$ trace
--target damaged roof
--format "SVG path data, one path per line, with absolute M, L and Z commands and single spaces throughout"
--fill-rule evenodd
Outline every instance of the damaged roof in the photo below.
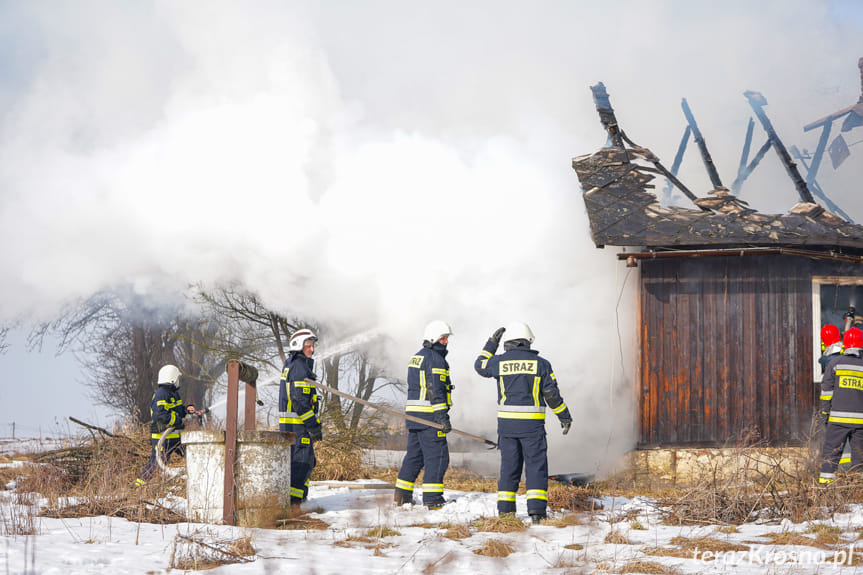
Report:
M 635 161 L 656 161 L 651 151 L 641 148 L 605 147 L 590 155 L 573 158 L 572 163 L 582 187 L 593 240 L 597 247 L 608 245 L 658 248 L 735 247 L 785 246 L 863 252 L 863 226 L 852 224 L 815 203 L 799 202 L 786 214 L 761 214 L 725 189 L 712 190 L 707 197 L 693 199 L 698 209 L 660 205 L 656 196 L 650 191 L 656 170 Z

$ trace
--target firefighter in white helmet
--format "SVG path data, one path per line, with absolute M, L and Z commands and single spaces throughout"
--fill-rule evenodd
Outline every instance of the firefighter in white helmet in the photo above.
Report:
M 412 503 L 412 496 L 416 478 L 423 470 L 422 497 L 423 504 L 432 509 L 440 508 L 445 504 L 443 479 L 449 463 L 449 455 L 446 435 L 451 429 L 449 414 L 452 388 L 449 372 L 449 365 L 446 360 L 448 339 L 452 332 L 450 325 L 440 320 L 429 322 L 424 331 L 422 348 L 409 361 L 407 378 L 408 390 L 405 410 L 406 414 L 440 424 L 444 429 L 439 429 L 413 421 L 407 420 L 408 439 L 406 453 L 397 477 L 394 499 L 397 505 Z
M 158 373 L 157 388 L 151 400 L 150 412 L 151 416 L 150 430 L 151 434 L 151 452 L 149 460 L 137 479 L 135 485 L 142 486 L 151 478 L 157 468 L 157 448 L 159 441 L 166 430 L 173 428 L 171 432 L 167 434 L 162 444 L 161 449 L 164 454 L 164 460 L 166 464 L 174 451 L 181 456 L 185 455 L 180 435 L 184 427 L 183 418 L 188 414 L 195 413 L 195 405 L 184 406 L 178 388 L 182 372 L 174 365 L 169 364 L 162 367 Z
M 516 510 L 516 495 L 523 468 L 526 478 L 527 509 L 532 521 L 537 523 L 546 517 L 548 478 L 547 447 L 545 424 L 546 406 L 550 407 L 560 421 L 564 436 L 568 432 L 573 421 L 568 408 L 560 394 L 555 375 L 549 362 L 530 347 L 535 338 L 529 327 L 522 322 L 515 322 L 494 332 L 475 361 L 475 370 L 483 377 L 494 378 L 498 383 L 498 405 L 497 409 L 499 444 L 501 455 L 500 475 L 498 485 L 498 511 L 500 515 L 514 514 Z M 503 337 L 505 353 L 498 355 L 494 354 Z
M 294 332 L 289 341 L 289 354 L 285 362 L 279 385 L 279 431 L 290 431 L 296 433 L 296 442 L 291 448 L 291 476 L 290 499 L 292 505 L 300 504 L 307 498 L 311 473 L 316 464 L 313 443 L 322 439 L 322 427 L 319 413 L 320 409 L 316 387 L 305 380 L 316 380 L 313 356 L 317 337 L 311 329 L 303 328 Z

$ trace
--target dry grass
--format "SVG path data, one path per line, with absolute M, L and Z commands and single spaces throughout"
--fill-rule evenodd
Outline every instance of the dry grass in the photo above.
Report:
M 471 536 L 470 527 L 465 524 L 454 524 L 446 523 L 439 526 L 446 530 L 443 537 L 455 540 L 468 538 Z
M 795 523 L 823 520 L 838 512 L 847 512 L 850 504 L 863 502 L 863 476 L 852 474 L 842 476 L 830 485 L 822 486 L 816 482 L 816 464 L 820 445 L 810 444 L 810 455 L 807 461 L 799 462 L 780 452 L 775 452 L 769 460 L 763 444 L 750 443 L 736 449 L 737 458 L 733 461 L 716 462 L 706 466 L 702 474 L 691 488 L 670 492 L 657 498 L 658 505 L 664 508 L 664 522 L 676 525 L 741 524 L 758 519 L 789 519 Z
M 678 568 L 654 562 L 641 560 L 635 560 L 627 563 L 613 572 L 622 574 L 627 573 L 651 574 L 662 575 L 677 575 L 682 572 Z
M 810 525 L 806 532 L 815 534 L 817 541 L 826 545 L 837 545 L 846 543 L 847 541 L 841 537 L 842 530 L 838 527 L 819 523 L 815 523 Z
M 470 526 L 481 532 L 490 532 L 505 533 L 525 531 L 528 528 L 522 520 L 513 515 L 507 514 L 499 517 L 481 518 L 474 521 Z
M 134 481 L 149 457 L 150 443 L 148 428 L 140 425 L 127 425 L 116 433 L 114 437 L 93 434 L 88 440 L 81 440 L 74 446 L 33 455 L 29 464 L 14 469 L 16 484 L 16 498 L 23 503 L 30 494 L 38 494 L 48 501 L 40 515 L 58 518 L 72 518 L 105 515 L 155 523 L 174 523 L 185 521 L 184 517 L 158 503 L 158 499 L 167 494 L 170 488 L 172 493 L 181 497 L 185 496 L 185 486 L 159 481 L 158 477 L 142 489 L 134 489 Z M 73 506 L 65 504 L 71 496 L 81 501 Z
M 693 559 L 693 551 L 678 548 L 656 547 L 651 547 L 641 550 L 645 555 L 663 557 L 672 557 L 688 559 Z
M 816 538 L 812 538 L 798 533 L 785 532 L 783 533 L 767 533 L 762 536 L 770 540 L 765 545 L 791 545 L 808 546 L 825 549 L 830 549 L 832 545 L 823 543 Z
M 170 561 L 171 568 L 185 570 L 201 570 L 210 569 L 223 565 L 238 563 L 247 563 L 253 561 L 256 555 L 250 535 L 234 539 L 222 539 L 215 537 L 210 531 L 198 531 L 190 535 L 177 534 L 174 539 Z
M 715 553 L 722 552 L 745 551 L 749 549 L 749 546 L 723 541 L 710 537 L 705 537 L 687 538 L 682 536 L 678 536 L 671 539 L 670 544 L 676 546 L 675 548 L 661 547 L 656 547 L 643 550 L 644 554 L 651 556 L 658 556 L 675 557 L 688 559 L 692 559 L 695 555 L 708 551 Z
M 612 529 L 606 536 L 604 539 L 604 542 L 610 544 L 631 544 L 627 537 L 625 533 L 615 529 Z
M 292 530 L 325 530 L 329 528 L 329 524 L 322 520 L 310 517 L 308 512 L 300 514 L 294 515 L 290 517 L 278 520 L 277 523 L 279 529 Z
M 580 544 L 574 543 L 570 544 L 568 544 L 564 546 L 565 549 L 572 550 L 580 550 L 584 549 L 584 546 Z
M 451 551 L 449 551 L 440 558 L 425 566 L 421 572 L 424 575 L 434 575 L 441 568 L 445 574 L 453 569 L 449 568 L 450 563 L 456 560 L 456 555 Z
M 317 463 L 312 473 L 311 480 L 334 480 L 341 481 L 359 479 L 362 466 L 361 456 L 362 452 L 354 442 L 351 436 L 325 435 L 324 439 L 315 443 L 314 447 Z
M 669 541 L 673 545 L 678 545 L 683 549 L 692 551 L 696 550 L 718 552 L 743 551 L 748 550 L 749 546 L 729 542 L 710 537 L 701 537 L 689 538 L 681 536 L 676 536 Z
M 582 487 L 553 483 L 549 485 L 548 494 L 548 506 L 552 509 L 556 510 L 561 509 L 571 511 L 591 511 L 602 509 L 602 507 L 597 500 L 602 495 L 598 487 L 593 485 Z
M 717 532 L 725 534 L 731 534 L 740 532 L 736 525 L 725 525 L 719 526 L 716 530 Z
M 30 507 L 19 504 L 8 503 L 4 501 L 0 501 L 0 536 L 35 535 L 39 534 L 37 527 L 38 523 Z
M 356 535 L 352 536 L 349 536 L 342 540 L 336 541 L 334 544 L 339 547 L 350 548 L 354 546 L 354 544 L 359 544 L 367 549 L 372 549 L 375 551 L 374 555 L 379 556 L 383 554 L 379 551 L 381 549 L 394 546 L 389 543 L 381 542 L 380 539 L 370 537 L 363 535 Z
M 444 481 L 445 488 L 459 491 L 472 492 L 493 493 L 497 492 L 497 480 L 492 478 L 485 478 L 468 469 L 460 467 L 450 467 L 446 473 Z M 380 468 L 367 466 L 359 468 L 358 475 L 354 479 L 364 478 L 379 479 L 393 484 L 397 480 L 398 468 Z M 422 483 L 422 473 L 416 480 L 417 485 Z
M 501 541 L 493 539 L 486 540 L 481 547 L 473 551 L 475 554 L 490 557 L 506 557 L 515 551 L 513 547 Z
M 368 530 L 367 535 L 374 538 L 382 538 L 394 536 L 401 536 L 401 533 L 397 531 L 386 526 L 376 526 Z

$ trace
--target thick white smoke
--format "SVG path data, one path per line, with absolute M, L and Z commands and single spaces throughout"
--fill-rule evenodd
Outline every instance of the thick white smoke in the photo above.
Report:
M 361 3 L 161 2 L 133 7 L 98 1 L 62 5 L 6 4 L 0 7 L 0 73 L 0 237 L 6 247 L 0 257 L 0 318 L 47 319 L 66 301 L 107 286 L 131 285 L 143 293 L 180 290 L 190 282 L 240 281 L 277 309 L 341 326 L 348 335 L 376 326 L 391 337 L 392 370 L 401 375 L 427 321 L 441 317 L 454 325 L 450 359 L 456 390 L 455 425 L 491 436 L 494 432 L 494 385 L 473 375 L 472 361 L 490 332 L 513 318 L 529 322 L 537 336 L 536 346 L 554 364 L 565 398 L 576 414 L 575 431 L 563 441 L 550 421 L 554 471 L 586 470 L 610 461 L 632 443 L 635 275 L 628 277 L 613 248 L 594 248 L 570 157 L 591 152 L 605 142 L 587 86 L 604 80 L 625 132 L 670 163 L 685 125 L 679 99 L 687 97 L 726 184 L 733 181 L 749 111 L 742 91 L 761 90 L 770 102 L 768 112 L 785 142 L 814 149 L 817 135 L 802 133 L 802 125 L 855 102 L 860 93 L 856 59 L 863 54 L 860 13 L 853 3 L 801 0 L 756 3 L 628 2 L 438 2 L 422 6 L 393 0 Z M 742 195 L 760 209 L 781 212 L 797 202 L 796 192 L 771 152 Z M 859 176 L 863 164 L 852 157 L 837 174 L 823 170 L 822 186 L 846 211 L 863 219 L 855 189 L 841 184 Z M 701 195 L 709 188 L 693 145 L 681 175 Z

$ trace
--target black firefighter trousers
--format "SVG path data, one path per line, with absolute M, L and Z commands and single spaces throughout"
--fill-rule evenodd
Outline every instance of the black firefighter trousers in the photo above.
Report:
M 396 491 L 402 493 L 406 502 L 411 500 L 415 480 L 423 468 L 422 500 L 424 505 L 439 506 L 444 503 L 443 492 L 443 479 L 449 464 L 449 456 L 447 439 L 444 433 L 434 428 L 427 428 L 420 430 L 409 430 L 408 434 L 407 451 L 397 478 Z
M 846 425 L 830 422 L 826 425 L 819 480 L 823 484 L 832 482 L 836 478 L 836 473 L 846 440 L 850 440 L 851 461 L 850 470 L 855 471 L 861 471 L 863 462 L 863 427 Z
M 308 437 L 299 437 L 296 444 L 291 446 L 291 463 L 290 467 L 291 479 L 290 495 L 292 504 L 299 504 L 307 499 L 309 488 L 309 478 L 316 464 L 316 459 L 313 444 Z
M 516 496 L 523 467 L 526 479 L 527 505 L 529 515 L 546 516 L 548 480 L 547 445 L 546 434 L 544 428 L 528 436 L 514 437 L 499 436 L 499 447 L 501 455 L 500 474 L 498 485 L 498 514 L 516 513 Z

